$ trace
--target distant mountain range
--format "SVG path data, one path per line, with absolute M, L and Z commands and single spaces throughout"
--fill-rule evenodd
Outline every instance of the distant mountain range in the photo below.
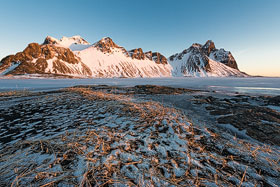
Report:
M 234 76 L 243 77 L 248 76 L 246 73 L 239 71 L 236 61 L 230 52 L 223 49 L 216 49 L 215 44 L 209 40 L 203 45 L 195 43 L 191 47 L 169 57 L 168 59 L 160 53 L 151 51 L 145 52 L 140 48 L 133 49 L 129 51 L 122 47 L 114 43 L 112 39 L 108 37 L 104 38 L 93 44 L 91 44 L 79 36 L 67 37 L 63 37 L 59 40 L 49 36 L 48 35 L 42 44 L 35 43 L 31 43 L 21 52 L 3 58 L 0 63 L 0 76 L 27 75 L 37 74 L 42 75 L 64 75 L 78 77 L 96 77 L 100 78 L 123 77 L 161 77 L 184 76 Z

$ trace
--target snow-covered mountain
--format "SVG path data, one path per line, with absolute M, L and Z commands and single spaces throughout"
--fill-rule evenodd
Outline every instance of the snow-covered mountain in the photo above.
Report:
M 133 49 L 128 51 L 124 48 L 114 43 L 112 39 L 108 37 L 104 38 L 93 44 L 91 44 L 79 36 L 67 37 L 63 37 L 59 40 L 48 35 L 42 44 L 35 43 L 31 43 L 21 52 L 3 58 L 0 63 L 0 75 L 46 74 L 51 74 L 66 75 L 84 77 L 162 77 L 179 76 L 245 76 L 246 74 L 240 72 L 234 59 L 230 52 L 225 51 L 222 49 L 216 49 L 214 43 L 209 41 L 203 46 L 199 44 L 194 44 L 188 49 L 179 54 L 173 55 L 168 59 L 158 52 L 149 51 L 145 52 L 140 48 Z
M 173 68 L 172 72 L 173 76 L 197 76 L 201 77 L 210 76 L 219 76 L 217 77 L 234 76 L 243 77 L 248 76 L 246 73 L 239 71 L 237 64 L 234 58 L 230 52 L 223 49 L 216 49 L 214 42 L 209 40 L 203 45 L 195 43 L 189 48 L 184 50 L 180 53 L 177 53 L 169 57 L 168 60 L 170 64 Z
M 62 47 L 58 45 L 54 44 L 46 44 L 40 45 L 37 43 L 31 43 L 22 51 L 24 52 L 19 52 L 14 55 L 10 55 L 6 57 L 1 60 L 0 71 L 0 75 L 11 75 L 34 74 L 45 74 L 47 73 L 52 74 L 75 75 L 90 75 L 91 73 L 90 69 L 83 63 L 82 63 L 80 58 L 75 55 L 73 51 L 68 48 Z M 6 70 L 9 69 L 9 71 Z
M 171 77 L 171 66 L 167 63 L 167 59 L 159 53 L 147 52 L 149 53 L 143 53 L 142 49 L 138 49 L 142 54 L 137 55 L 130 51 L 129 52 L 124 48 L 119 46 L 113 42 L 111 38 L 103 38 L 99 41 L 91 45 L 91 44 L 79 36 L 68 37 L 64 37 L 59 40 L 52 37 L 48 36 L 42 44 L 33 43 L 29 44 L 25 50 L 14 55 L 10 55 L 1 60 L 0 67 L 0 75 L 7 75 L 38 74 L 54 74 L 93 77 Z
M 107 37 L 102 39 L 91 46 L 83 50 L 79 51 L 75 53 L 81 60 L 84 63 L 90 68 L 93 76 L 96 77 L 167 77 L 171 76 L 171 66 L 166 63 L 162 63 L 156 59 L 150 58 L 144 54 L 141 48 L 137 49 L 135 53 L 128 51 L 114 43 L 111 38 Z

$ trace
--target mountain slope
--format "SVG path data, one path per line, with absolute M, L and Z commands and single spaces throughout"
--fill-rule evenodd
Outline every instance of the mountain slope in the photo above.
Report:
M 173 68 L 172 72 L 173 76 L 197 76 L 201 77 L 210 76 L 236 76 L 241 77 L 248 76 L 247 74 L 239 71 L 237 64 L 234 58 L 230 52 L 223 49 L 216 49 L 214 43 L 210 40 L 203 45 L 195 43 L 189 48 L 184 50 L 180 53 L 175 54 L 169 57 L 168 60 L 170 64 Z
M 40 45 L 36 43 L 31 43 L 25 48 L 23 52 L 20 52 L 14 55 L 10 55 L 1 60 L 0 71 L 1 75 L 11 75 L 34 74 L 44 74 L 48 73 L 51 74 L 74 75 L 82 75 L 91 76 L 91 71 L 85 64 L 81 62 L 80 58 L 75 55 L 69 48 L 60 47 L 53 44 L 48 44 Z
M 171 66 L 168 64 L 163 64 L 157 63 L 151 59 L 144 55 L 143 51 L 139 49 L 135 53 L 127 52 L 124 48 L 117 45 L 109 38 L 104 38 L 92 46 L 84 50 L 76 52 L 76 55 L 81 58 L 82 62 L 84 62 L 91 70 L 94 77 L 159 77 L 163 76 L 166 77 L 171 76 Z
M 42 44 L 35 43 L 31 43 L 21 52 L 3 58 L 0 62 L 0 76 L 34 74 L 40 74 L 63 75 L 79 77 L 96 77 L 100 78 L 121 77 L 159 77 L 182 76 L 247 76 L 247 74 L 240 72 L 234 58 L 230 52 L 223 49 L 216 49 L 215 44 L 210 40 L 203 45 L 195 43 L 189 48 L 168 58 L 168 59 L 158 52 L 149 51 L 145 52 L 140 48 L 136 48 L 128 51 L 124 48 L 114 43 L 112 39 L 108 37 L 103 38 L 92 45 L 80 36 L 63 37 L 59 40 L 48 35 Z
M 167 77 L 171 76 L 171 66 L 166 63 L 167 59 L 158 53 L 151 53 L 157 57 L 150 58 L 144 54 L 143 58 L 134 58 L 123 48 L 114 43 L 111 38 L 104 38 L 92 45 L 88 42 L 79 36 L 65 37 L 59 40 L 52 37 L 48 36 L 42 45 L 36 43 L 32 43 L 22 52 L 20 52 L 15 55 L 11 55 L 1 60 L 0 67 L 0 75 L 11 75 L 34 74 L 52 74 L 93 77 Z

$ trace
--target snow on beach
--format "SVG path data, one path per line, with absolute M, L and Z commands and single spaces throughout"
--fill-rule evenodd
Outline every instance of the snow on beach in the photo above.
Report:
M 3 128 L 1 132 L 1 162 L 0 167 L 1 185 L 66 185 L 75 186 L 100 185 L 133 186 L 137 185 L 146 186 L 192 186 L 196 185 L 213 186 L 237 185 L 246 186 L 276 186 L 280 184 L 279 157 L 280 151 L 278 146 L 272 146 L 266 143 L 241 138 L 226 131 L 221 131 L 213 126 L 205 124 L 198 124 L 187 117 L 184 111 L 163 105 L 158 102 L 145 99 L 147 94 L 154 94 L 157 99 L 160 93 L 195 95 L 202 93 L 196 91 L 155 87 L 142 87 L 122 89 L 103 86 L 90 87 L 80 87 L 48 92 L 28 92 L 2 93 L 0 100 L 2 113 L 0 123 Z M 144 97 L 136 97 L 139 93 Z

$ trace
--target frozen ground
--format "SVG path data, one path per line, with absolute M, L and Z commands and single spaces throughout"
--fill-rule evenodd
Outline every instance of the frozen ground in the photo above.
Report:
M 48 92 L 12 92 L 0 93 L 0 136 L 0 186 L 66 186 L 103 186 L 107 185 L 124 186 L 280 186 L 280 149 L 278 144 L 280 115 L 278 110 L 280 97 L 272 96 L 254 96 L 233 94 L 227 95 L 220 93 L 182 89 L 175 89 L 155 86 L 121 87 L 95 86 L 89 86 L 80 87 Z M 270 139 L 266 137 L 267 132 L 273 134 Z
M 213 90 L 223 92 L 236 92 L 253 94 L 270 95 L 280 95 L 280 78 L 259 78 L 255 77 L 245 78 L 195 78 L 191 77 L 179 78 L 134 78 L 122 79 L 118 78 L 112 79 L 111 78 L 105 79 L 53 79 L 49 78 L 39 79 L 35 76 L 32 77 L 35 79 L 23 79 L 26 78 L 30 78 L 29 76 L 25 77 L 21 75 L 20 79 L 0 79 L 0 91 L 18 90 L 22 90 L 26 89 L 31 90 L 51 90 L 77 85 L 99 85 L 101 84 L 119 86 L 131 86 L 149 84 L 176 87 L 198 89 L 209 90 Z

